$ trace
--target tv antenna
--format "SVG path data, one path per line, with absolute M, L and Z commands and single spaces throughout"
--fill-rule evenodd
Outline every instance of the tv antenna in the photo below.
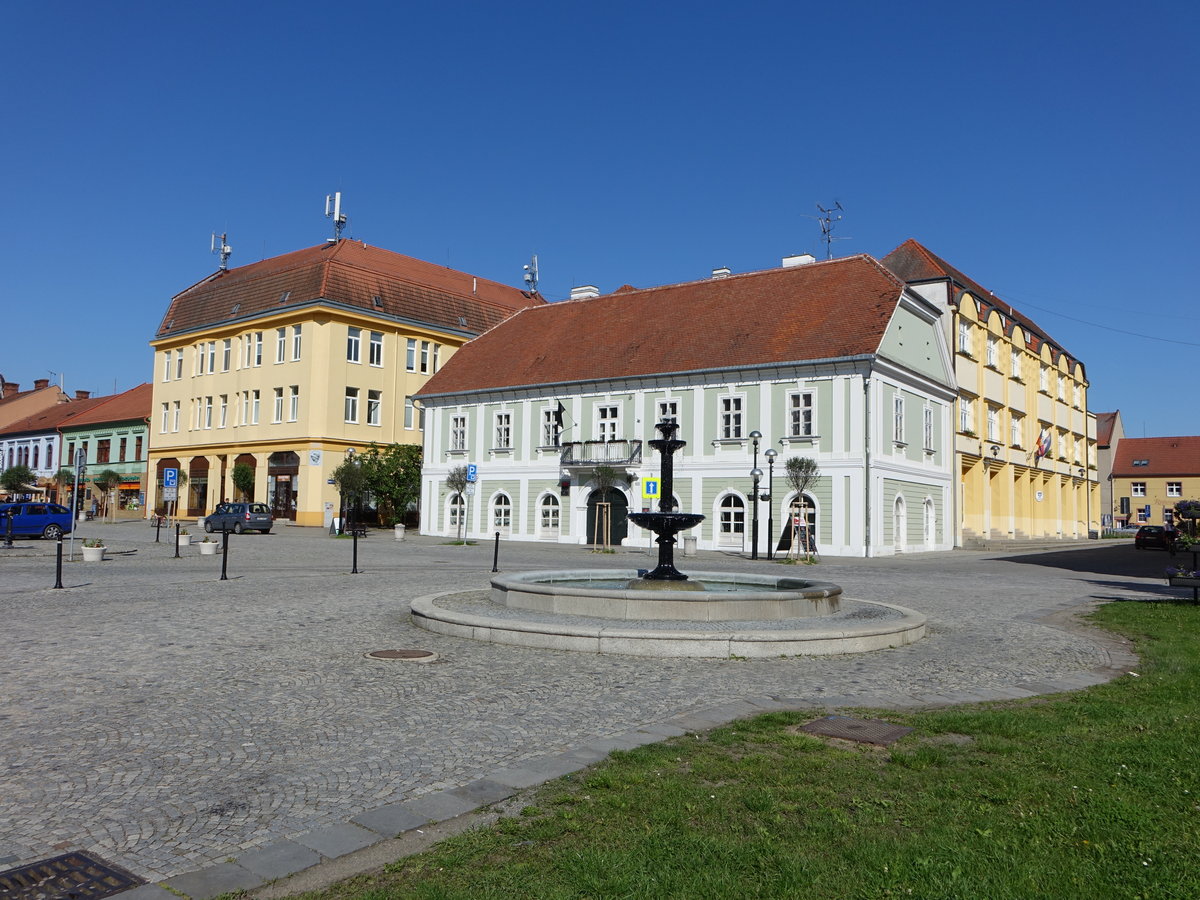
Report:
M 333 219 L 334 231 L 334 237 L 328 242 L 335 243 L 340 240 L 342 231 L 348 221 L 346 216 L 341 211 L 341 192 L 335 192 L 334 194 L 326 196 L 325 211 L 325 217 Z
M 818 203 L 816 207 L 821 215 L 816 217 L 808 216 L 817 220 L 820 225 L 822 236 L 821 240 L 826 244 L 826 259 L 832 259 L 832 242 L 839 240 L 847 240 L 849 237 L 833 237 L 833 231 L 836 223 L 842 219 L 844 210 L 839 201 L 835 201 L 833 208 L 827 208 Z
M 210 246 L 210 253 L 220 254 L 220 270 L 227 270 L 228 259 L 232 253 L 232 249 L 227 243 L 227 234 L 224 233 L 218 237 L 213 231 Z
M 536 294 L 538 289 L 538 262 L 537 255 L 533 254 L 530 263 L 523 266 L 524 272 L 523 279 L 528 289 L 531 294 Z

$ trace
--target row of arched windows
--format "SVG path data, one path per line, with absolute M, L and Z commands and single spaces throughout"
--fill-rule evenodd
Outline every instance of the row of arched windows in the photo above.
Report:
M 15 465 L 23 465 L 35 469 L 39 468 L 41 445 L 35 444 L 16 447 L 9 447 L 7 457 L 7 468 L 11 468 Z M 52 448 L 48 445 L 46 450 L 45 467 L 50 468 L 52 464 Z

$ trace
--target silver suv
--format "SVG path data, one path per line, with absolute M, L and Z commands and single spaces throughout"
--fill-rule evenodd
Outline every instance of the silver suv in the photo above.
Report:
M 259 531 L 265 534 L 270 532 L 273 526 L 274 520 L 269 507 L 262 503 L 229 502 L 219 504 L 211 515 L 206 517 L 204 525 L 205 531 L 209 533 L 228 530 L 237 534 L 252 530 Z

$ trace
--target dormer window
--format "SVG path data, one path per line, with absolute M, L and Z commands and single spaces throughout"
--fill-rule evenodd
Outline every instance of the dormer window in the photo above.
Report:
M 282 293 L 278 301 L 279 304 L 284 304 L 289 300 L 290 296 L 290 290 Z

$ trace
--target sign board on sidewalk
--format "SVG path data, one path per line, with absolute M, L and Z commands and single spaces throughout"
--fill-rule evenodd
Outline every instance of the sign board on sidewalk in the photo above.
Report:
M 161 499 L 165 502 L 176 502 L 178 499 L 178 489 L 176 485 L 169 486 L 164 486 Z

